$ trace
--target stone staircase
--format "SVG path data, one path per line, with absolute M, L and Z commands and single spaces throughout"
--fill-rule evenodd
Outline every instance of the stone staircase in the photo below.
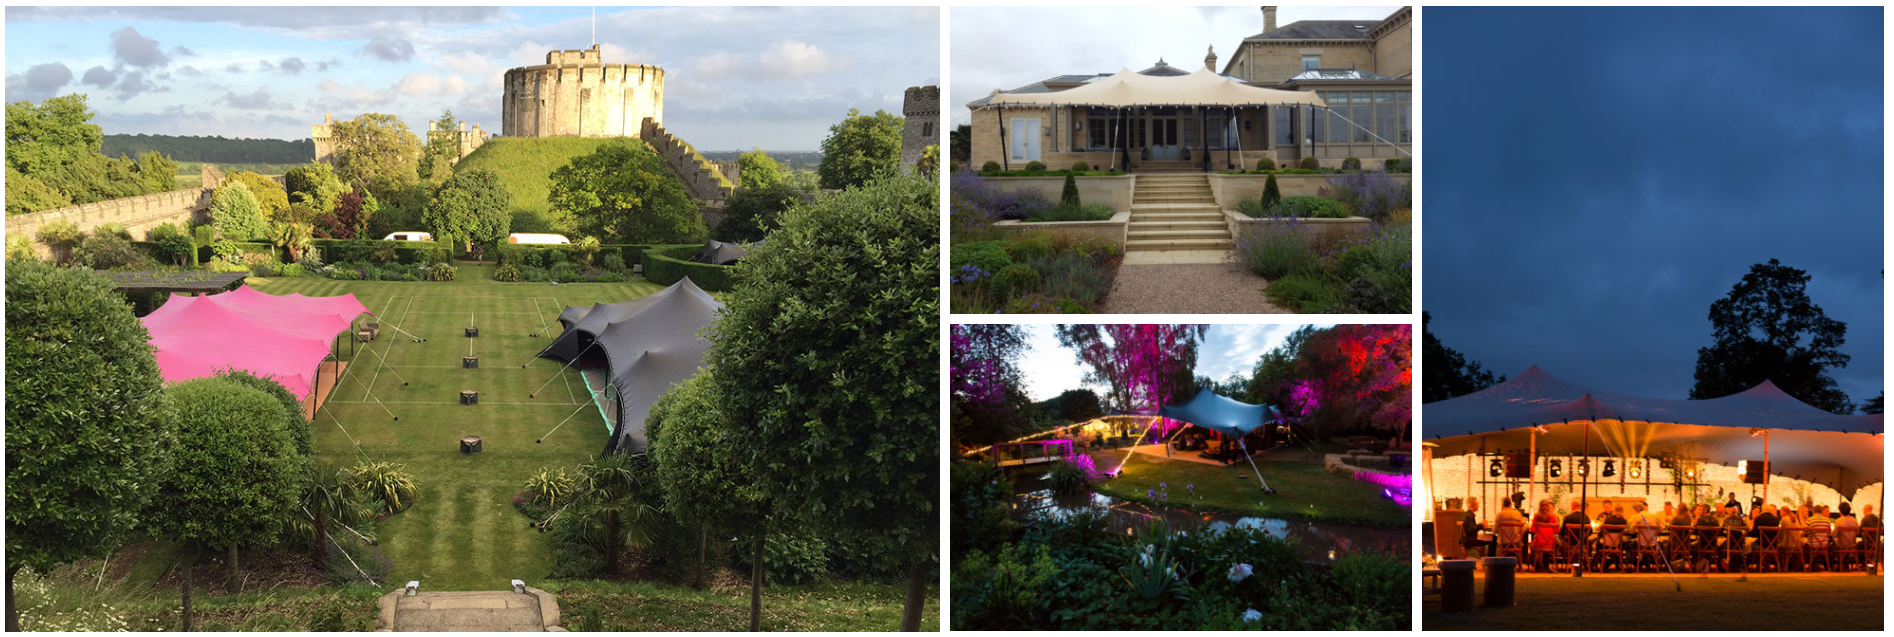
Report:
M 1156 173 L 1141 172 L 1137 175 L 1127 232 L 1126 252 L 1203 250 L 1228 251 L 1233 245 L 1223 214 L 1212 196 L 1207 177 L 1202 172 Z
M 422 592 L 409 597 L 399 588 L 381 598 L 381 616 L 378 627 L 379 631 L 417 632 L 560 632 L 558 606 L 550 594 L 535 588 L 526 588 L 524 592 Z

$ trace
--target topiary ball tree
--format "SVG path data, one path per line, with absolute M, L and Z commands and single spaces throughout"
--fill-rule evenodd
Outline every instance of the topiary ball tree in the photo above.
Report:
M 720 439 L 732 424 L 717 394 L 712 371 L 705 371 L 673 387 L 649 409 L 644 429 L 650 441 L 648 451 L 667 507 L 678 519 L 698 524 L 699 544 L 693 586 L 701 589 L 704 584 L 709 533 L 714 526 L 719 537 L 728 537 L 745 530 L 755 538 L 751 557 L 752 629 L 760 629 L 760 591 L 763 580 L 761 552 L 768 520 L 768 504 L 744 465 L 730 454 Z
M 924 592 L 938 559 L 938 288 L 939 226 L 938 188 L 933 181 L 909 176 L 881 180 L 783 213 L 780 228 L 736 266 L 737 287 L 726 297 L 724 315 L 707 331 L 713 345 L 706 358 L 732 422 L 723 439 L 726 451 L 737 456 L 777 512 L 835 528 L 864 530 L 898 550 L 909 578 L 902 629 L 918 628 Z
M 42 571 L 86 556 L 101 556 L 117 548 L 127 532 L 141 522 L 140 513 L 169 467 L 175 419 L 144 327 L 108 281 L 88 271 L 60 268 L 36 261 L 13 260 L 6 267 L 6 515 L 7 629 L 19 630 L 12 597 L 12 578 L 22 566 Z
M 309 422 L 301 417 L 303 406 L 288 389 L 272 376 L 259 376 L 249 371 L 234 369 L 227 369 L 219 372 L 218 377 L 240 383 L 253 388 L 261 390 L 275 398 L 282 406 L 285 426 L 290 432 L 297 451 L 301 456 L 310 457 L 313 453 L 313 430 Z
M 285 406 L 268 392 L 231 379 L 214 377 L 191 380 L 171 386 L 168 391 L 177 414 L 177 447 L 174 472 L 158 486 L 148 528 L 154 535 L 186 544 L 182 580 L 183 628 L 191 629 L 191 570 L 195 555 L 200 549 L 225 550 L 244 544 L 276 539 L 300 512 L 297 506 L 310 478 L 308 457 L 300 455 L 284 414 Z

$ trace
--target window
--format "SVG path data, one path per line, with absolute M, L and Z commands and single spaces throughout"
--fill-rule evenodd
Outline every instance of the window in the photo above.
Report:
M 1318 53 L 1311 55 L 1302 55 L 1302 69 L 1305 70 L 1321 69 L 1321 57 Z
M 1412 94 L 1408 91 L 1402 91 L 1397 94 L 1399 117 L 1398 143 L 1407 144 L 1412 143 L 1412 131 L 1413 127 L 1412 116 Z
M 933 122 L 925 122 L 923 126 L 922 137 L 931 137 L 934 135 Z
M 1274 132 L 1273 138 L 1275 146 L 1289 146 L 1297 143 L 1292 136 L 1293 134 L 1294 107 L 1279 106 L 1275 107 Z
M 1398 117 L 1397 111 L 1394 107 L 1394 91 L 1377 91 L 1374 95 L 1375 118 L 1374 131 L 1382 140 L 1394 141 L 1399 136 L 1396 132 Z
M 1322 143 L 1327 141 L 1326 137 L 1328 113 L 1324 110 L 1311 107 L 1305 110 L 1310 111 L 1308 133 L 1305 137 L 1313 143 Z M 1334 93 L 1324 92 L 1318 94 L 1326 101 L 1335 99 Z
M 1353 120 L 1349 127 L 1354 134 L 1354 141 L 1361 143 L 1370 143 L 1374 141 L 1370 132 L 1369 127 L 1373 125 L 1373 105 L 1371 101 L 1371 93 L 1367 91 L 1357 91 L 1351 93 L 1351 101 L 1352 107 L 1349 113 L 1349 118 Z

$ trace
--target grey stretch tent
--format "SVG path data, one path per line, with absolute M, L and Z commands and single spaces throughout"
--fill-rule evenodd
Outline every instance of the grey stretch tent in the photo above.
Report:
M 699 333 L 714 321 L 723 305 L 686 278 L 659 292 L 621 303 L 601 303 L 588 307 L 567 307 L 558 318 L 564 330 L 540 355 L 568 361 L 590 354 L 604 354 L 617 422 L 606 450 L 637 454 L 646 451 L 644 423 L 648 410 L 672 385 L 695 376 L 711 343 Z
M 1281 413 L 1273 407 L 1266 405 L 1253 405 L 1222 396 L 1206 389 L 1182 405 L 1168 405 L 1160 408 L 1158 415 L 1215 431 L 1239 439 L 1266 423 L 1283 420 Z
M 718 265 L 732 265 L 748 254 L 745 245 L 709 240 L 693 258 L 694 262 Z

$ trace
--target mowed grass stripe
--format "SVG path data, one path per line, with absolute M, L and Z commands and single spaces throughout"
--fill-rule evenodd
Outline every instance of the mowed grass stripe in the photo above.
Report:
M 390 581 L 420 580 L 425 590 L 501 590 L 512 577 L 535 581 L 551 571 L 550 541 L 511 508 L 511 497 L 542 467 L 571 468 L 602 451 L 608 434 L 575 369 L 562 369 L 562 362 L 535 357 L 556 335 L 557 325 L 546 327 L 564 307 L 624 301 L 663 289 L 647 282 L 599 284 L 505 284 L 489 281 L 490 267 L 462 265 L 459 282 L 341 282 L 314 278 L 250 279 L 251 285 L 266 293 L 329 296 L 352 293 L 383 321 L 382 337 L 351 354 L 345 343 L 341 355 L 352 363 L 337 393 L 314 422 L 319 462 L 349 467 L 361 459 L 350 439 L 352 435 L 369 459 L 402 463 L 423 491 L 420 503 L 380 525 L 382 545 L 394 562 Z M 463 331 L 471 312 L 492 310 L 493 314 L 475 317 L 482 335 L 472 341 L 482 366 L 476 370 L 459 368 L 469 345 Z M 462 435 L 482 436 L 484 452 L 462 455 L 456 447 Z M 457 404 L 460 389 L 479 390 L 482 403 L 471 407 Z M 429 339 L 415 344 L 392 326 Z M 526 335 L 541 328 L 549 330 L 536 339 Z M 545 387 L 535 399 L 527 395 Z

